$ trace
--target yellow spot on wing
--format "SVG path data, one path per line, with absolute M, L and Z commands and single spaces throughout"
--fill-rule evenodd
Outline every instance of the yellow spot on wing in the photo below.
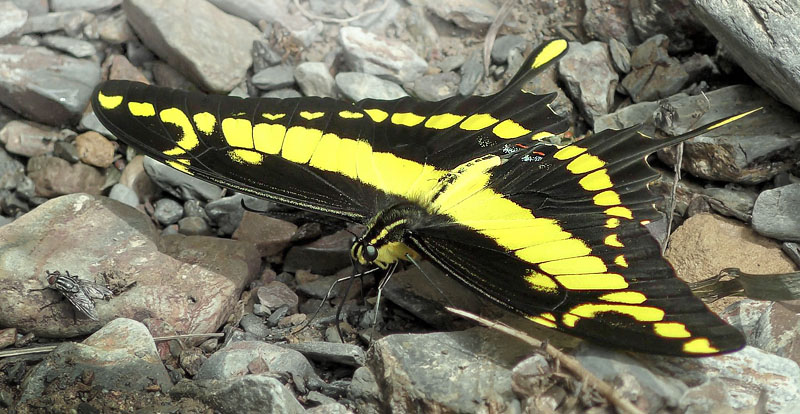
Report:
M 604 244 L 614 247 L 624 247 L 624 246 L 618 239 L 618 235 L 616 234 L 611 234 L 604 239 Z
M 606 222 L 605 227 L 611 229 L 617 228 L 620 224 L 620 220 L 617 218 L 609 218 Z
M 279 153 L 281 149 L 286 131 L 286 126 L 279 124 L 258 123 L 253 127 L 253 134 L 254 148 L 258 151 L 269 154 L 275 155 Z
M 194 174 L 188 169 L 187 164 L 188 166 L 188 160 L 178 160 L 182 162 L 179 162 L 171 160 L 166 160 L 166 164 L 180 171 L 190 175 Z
M 580 318 L 578 316 L 571 314 L 568 313 L 563 315 L 562 320 L 565 325 L 570 327 L 574 327 L 577 322 Z
M 263 160 L 263 155 L 260 153 L 255 151 L 244 149 L 236 149 L 228 152 L 228 154 L 234 162 L 256 165 L 260 164 Z
M 593 172 L 585 176 L 579 181 L 579 185 L 587 191 L 591 191 L 604 190 L 612 187 L 611 181 L 606 169 L 602 169 Z
M 557 290 L 558 286 L 552 278 L 544 274 L 537 272 L 533 270 L 529 270 L 528 274 L 525 277 L 525 279 L 532 288 L 539 291 L 553 292 Z
M 321 117 L 324 116 L 324 112 L 317 112 L 301 111 L 299 114 L 301 117 L 307 120 L 313 120 Z
M 603 273 L 599 274 L 591 274 L 569 275 L 556 276 L 556 280 L 566 288 L 572 290 L 607 290 L 624 289 L 629 286 L 627 282 L 623 276 L 619 274 L 609 273 Z
M 532 218 L 517 220 L 500 219 L 483 221 L 467 221 L 462 223 L 478 230 L 485 235 L 489 236 L 501 245 L 513 250 L 517 250 L 555 241 L 567 239 L 571 237 L 570 233 L 563 231 L 556 220 L 547 218 Z M 548 246 L 542 246 L 544 249 Z
M 216 120 L 215 116 L 208 112 L 202 112 L 194 115 L 193 119 L 196 126 L 199 131 L 207 135 L 212 134 L 216 124 Z
M 535 59 L 532 65 L 532 69 L 537 68 L 551 61 L 556 58 L 567 48 L 567 44 L 566 40 L 562 39 L 558 39 L 553 41 L 546 45 Z
M 686 327 L 683 323 L 675 322 L 659 322 L 654 324 L 654 330 L 656 334 L 663 337 L 674 338 L 685 338 L 692 337 L 690 333 L 686 328 Z
M 336 158 L 341 140 L 338 136 L 332 133 L 326 133 L 321 138 L 309 162 L 310 166 L 326 171 L 338 172 L 338 162 Z
M 499 137 L 505 139 L 510 139 L 517 138 L 526 134 L 530 133 L 531 131 L 523 127 L 517 123 L 509 119 L 500 123 L 493 128 L 492 132 Z
M 179 109 L 173 107 L 160 111 L 160 118 L 162 122 L 172 124 L 181 129 L 181 135 L 176 144 L 176 148 L 163 152 L 167 155 L 178 155 L 186 151 L 190 151 L 199 145 L 199 141 L 192 125 L 185 113 Z
M 554 154 L 553 157 L 559 160 L 565 160 L 573 158 L 587 151 L 588 149 L 573 145 L 571 145 L 561 149 Z
M 221 123 L 221 128 L 225 139 L 228 144 L 229 145 L 236 148 L 254 149 L 253 133 L 253 128 L 251 123 L 248 119 L 234 118 L 224 118 Z
M 149 117 L 155 115 L 155 109 L 151 103 L 145 102 L 129 102 L 128 107 L 131 114 L 135 116 Z
M 348 119 L 358 119 L 363 118 L 364 114 L 359 112 L 344 111 L 340 111 L 338 114 L 341 118 Z
M 604 211 L 606 215 L 625 218 L 632 219 L 633 217 L 631 210 L 625 207 L 618 206 L 616 207 L 612 207 Z
M 516 255 L 520 258 L 530 263 L 539 263 L 585 256 L 591 253 L 591 249 L 581 240 L 574 238 L 568 238 L 568 239 L 539 244 L 516 251 Z M 535 241 L 537 235 L 526 232 L 524 234 Z
M 498 119 L 495 118 L 488 114 L 474 114 L 469 117 L 460 124 L 460 127 L 465 130 L 480 130 L 488 127 L 498 122 Z
M 275 114 L 271 113 L 262 113 L 262 117 L 266 118 L 266 119 L 274 121 L 275 120 L 283 118 L 287 114 L 283 113 L 279 113 Z
M 617 304 L 598 304 L 591 303 L 578 305 L 571 309 L 569 313 L 580 317 L 591 318 L 595 317 L 599 314 L 608 312 L 612 312 L 630 316 L 638 321 L 645 322 L 654 322 L 663 320 L 665 313 L 662 309 L 648 306 L 625 305 Z
M 699 354 L 709 354 L 718 353 L 719 349 L 711 345 L 709 340 L 706 338 L 698 338 L 687 342 L 683 346 L 683 351 L 688 353 Z
M 542 131 L 535 134 L 531 137 L 531 140 L 538 140 L 549 137 L 554 135 L 553 133 L 546 131 Z
M 600 206 L 612 206 L 617 205 L 621 203 L 619 196 L 615 191 L 611 190 L 607 190 L 600 193 L 594 196 L 593 199 L 594 204 Z
M 288 129 L 286 133 L 283 146 L 281 152 L 282 157 L 290 161 L 302 164 L 308 163 L 322 135 L 322 131 L 318 129 L 307 128 L 299 126 L 293 126 Z
M 584 153 L 572 161 L 567 165 L 567 169 L 574 174 L 580 174 L 588 172 L 593 171 L 604 166 L 606 163 L 595 156 L 587 153 Z
M 382 110 L 378 109 L 365 109 L 364 111 L 374 122 L 379 123 L 383 121 L 388 117 L 388 113 Z
M 393 124 L 406 126 L 411 127 L 415 126 L 422 122 L 426 117 L 411 113 L 407 112 L 405 113 L 394 113 L 391 118 L 391 121 Z
M 449 128 L 453 126 L 465 118 L 465 116 L 446 113 L 443 114 L 433 115 L 425 122 L 424 126 L 428 128 L 435 129 L 444 129 Z
M 623 292 L 617 292 L 605 294 L 598 297 L 598 299 L 608 302 L 612 302 L 632 304 L 640 304 L 646 301 L 646 296 L 640 292 L 628 291 Z
M 622 267 L 626 268 L 629 266 L 628 265 L 627 261 L 623 255 L 619 255 L 614 259 L 614 263 L 619 266 Z
M 553 275 L 566 275 L 587 274 L 602 273 L 607 271 L 606 266 L 601 258 L 594 256 L 579 257 L 557 260 L 539 264 L 540 268 L 546 272 Z
M 102 93 L 103 92 L 98 92 L 98 101 L 103 108 L 109 110 L 114 109 L 120 105 L 123 100 L 123 96 L 119 95 L 115 95 L 107 96 Z
M 555 328 L 557 327 L 556 323 L 552 321 L 547 319 L 540 315 L 541 316 L 528 316 L 527 319 L 538 324 L 551 328 Z

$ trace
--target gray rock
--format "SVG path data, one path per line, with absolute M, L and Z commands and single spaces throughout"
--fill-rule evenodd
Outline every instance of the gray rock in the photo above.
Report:
M 518 413 L 522 410 L 511 388 L 511 377 L 509 368 L 515 360 L 528 351 L 525 347 L 510 343 L 505 335 L 478 328 L 460 332 L 421 334 L 401 334 L 387 336 L 375 342 L 373 348 L 374 356 L 369 363 L 382 394 L 383 409 L 389 412 L 411 412 L 422 406 L 424 411 L 437 412 L 477 412 L 488 406 L 494 406 L 507 413 Z M 475 358 L 488 352 L 492 358 Z M 447 352 L 430 352 L 446 348 Z
M 93 372 L 95 383 L 110 391 L 142 391 L 155 382 L 165 392 L 171 388 L 172 383 L 161 361 L 152 337 L 147 329 L 142 323 L 129 319 L 119 318 L 110 322 L 81 343 L 63 343 L 46 356 L 43 362 L 35 366 L 27 376 L 21 386 L 22 390 L 21 402 L 42 396 L 47 386 L 53 379 L 58 378 L 65 385 L 80 381 L 85 371 Z
M 648 39 L 634 49 L 631 58 L 631 65 L 633 69 L 622 81 L 620 85 L 627 94 L 636 102 L 651 101 L 671 96 L 678 92 L 689 80 L 689 75 L 678 60 L 668 55 L 669 39 L 664 35 L 657 35 Z
M 261 304 L 273 311 L 281 307 L 286 306 L 291 312 L 289 313 L 296 313 L 299 300 L 297 294 L 285 284 L 279 281 L 272 281 L 263 286 L 260 287 L 256 290 L 256 294 L 260 304 Z
M 614 92 L 619 79 L 618 75 L 611 66 L 608 48 L 605 43 L 597 42 L 591 42 L 585 45 L 571 42 L 569 51 L 558 63 L 558 69 L 560 77 L 566 84 L 568 93 L 576 100 L 581 111 L 591 123 L 596 116 L 607 114 L 613 102 Z M 585 70 L 590 66 L 593 70 Z
M 61 158 L 71 163 L 75 163 L 80 161 L 77 149 L 74 142 L 62 141 L 58 141 L 54 143 L 53 153 L 56 157 Z
M 351 264 L 350 255 L 351 242 L 352 234 L 344 230 L 338 232 L 321 238 L 311 243 L 303 245 L 291 247 L 285 256 L 283 269 L 288 272 L 292 272 L 302 269 L 309 270 L 313 273 L 324 275 L 330 275 L 341 269 L 345 268 Z
M 113 135 L 105 126 L 101 124 L 94 111 L 88 111 L 81 117 L 80 126 L 81 130 L 92 130 L 100 133 L 107 137 L 111 138 L 116 139 Z
M 376 379 L 368 367 L 360 367 L 353 372 L 353 377 L 348 389 L 347 395 L 349 399 L 353 400 L 356 406 L 357 412 L 365 414 L 378 414 L 383 412 L 382 408 L 382 403 L 383 399 Z
M 70 36 L 76 36 L 80 34 L 84 26 L 94 19 L 94 14 L 80 10 L 75 11 L 57 12 L 38 15 L 30 15 L 24 26 L 20 29 L 22 34 L 43 33 L 50 33 L 59 31 L 63 31 Z
M 498 6 L 492 2 L 487 0 L 468 0 L 450 1 L 428 0 L 421 0 L 414 3 L 425 7 L 441 18 L 445 20 L 451 21 L 460 27 L 471 30 L 479 30 L 484 29 L 490 25 L 499 11 Z
M 252 79 L 253 85 L 262 90 L 266 91 L 283 88 L 293 85 L 295 82 L 294 75 L 294 71 L 292 67 L 288 65 L 279 65 L 264 69 L 253 75 Z
M 123 5 L 128 21 L 145 44 L 161 58 L 209 92 L 227 93 L 243 80 L 252 61 L 250 51 L 253 41 L 260 37 L 260 31 L 245 20 L 226 14 L 204 0 L 182 0 L 178 1 L 156 0 L 125 0 Z
M 484 76 L 483 58 L 480 52 L 476 50 L 468 56 L 465 62 L 461 65 L 460 70 L 461 80 L 459 86 L 458 93 L 463 96 L 471 96 Z
M 178 233 L 190 236 L 210 236 L 213 234 L 207 221 L 200 217 L 184 217 L 177 222 L 178 228 Z
M 11 153 L 27 157 L 31 157 L 48 154 L 53 152 L 55 142 L 63 141 L 73 134 L 71 131 L 66 130 L 60 131 L 54 128 L 32 122 L 12 120 L 0 129 L 0 141 L 4 144 L 5 150 Z
M 210 220 L 218 226 L 220 233 L 227 235 L 233 234 L 240 224 L 244 215 L 245 211 L 242 205 L 243 202 L 251 209 L 258 211 L 266 211 L 271 202 L 240 194 L 235 195 L 221 198 L 208 203 L 205 208 L 205 211 Z
M 0 63 L 0 73 L 4 74 L 0 80 L 0 102 L 31 120 L 50 125 L 60 125 L 77 121 L 87 106 L 92 89 L 100 80 L 100 69 L 97 63 L 56 54 L 46 48 L 11 45 L 0 45 L 0 53 L 4 58 Z
M 410 88 L 413 94 L 420 99 L 433 102 L 438 101 L 455 96 L 458 92 L 460 81 L 460 76 L 454 72 L 446 72 L 437 74 L 423 76 L 412 82 Z
M 183 217 L 183 208 L 181 204 L 174 200 L 167 198 L 162 198 L 155 202 L 153 216 L 158 222 L 165 226 L 177 223 Z
M 781 246 L 782 251 L 800 268 L 800 244 L 791 242 L 784 242 Z
M 323 62 L 305 62 L 298 65 L 294 71 L 294 77 L 300 88 L 306 96 L 312 96 L 331 97 L 334 93 L 335 81 L 328 68 Z
M 49 12 L 49 7 L 48 0 L 12 0 L 11 2 L 20 8 L 27 11 L 29 16 L 36 16 L 45 14 Z
M 306 412 L 288 388 L 271 375 L 246 375 L 238 377 L 228 378 L 220 380 L 182 380 L 175 385 L 170 392 L 170 396 L 175 399 L 192 398 L 201 401 L 211 407 L 216 412 L 224 414 L 257 413 L 273 413 L 302 414 Z
M 735 412 L 751 409 L 761 403 L 762 397 L 766 412 L 778 412 L 787 407 L 794 407 L 800 399 L 800 368 L 796 362 L 761 350 L 750 345 L 737 352 L 710 358 L 683 358 L 651 357 L 647 364 L 669 376 L 690 385 L 701 384 L 713 378 L 723 382 L 729 390 L 730 403 Z
M 97 34 L 100 40 L 113 45 L 120 45 L 133 40 L 136 38 L 132 28 L 128 25 L 127 20 L 123 12 L 121 11 L 108 16 L 98 16 L 99 21 L 98 22 Z
M 247 241 L 254 244 L 259 250 L 264 257 L 272 256 L 278 254 L 288 247 L 293 237 L 297 230 L 297 226 L 293 223 L 245 210 L 241 222 L 232 236 L 233 239 Z
M 366 359 L 365 351 L 359 346 L 351 344 L 326 342 L 320 341 L 310 341 L 306 342 L 280 344 L 280 346 L 298 351 L 310 359 L 315 361 L 332 362 L 356 367 L 363 366 Z
M 117 201 L 135 208 L 139 205 L 139 201 L 138 196 L 134 191 L 127 186 L 120 183 L 116 183 L 111 189 L 108 197 L 113 200 Z
M 265 324 L 265 320 L 263 318 L 251 313 L 246 313 L 248 314 L 243 315 L 239 323 L 242 328 L 247 332 L 255 335 L 261 338 L 265 338 L 269 335 L 271 331 L 269 327 Z
M 20 8 L 12 2 L 8 1 L 0 2 L 0 39 L 10 34 L 23 27 L 28 18 L 28 11 Z
M 630 53 L 623 43 L 611 37 L 608 44 L 612 63 L 617 72 L 622 73 L 627 73 L 631 71 L 631 58 Z
M 168 193 L 179 199 L 197 199 L 205 201 L 220 199 L 222 192 L 220 187 L 191 176 L 177 170 L 152 159 L 146 156 L 143 163 L 144 168 L 148 175 L 157 185 Z
M 282 59 L 281 55 L 274 51 L 266 40 L 260 39 L 253 42 L 253 47 L 251 52 L 253 56 L 253 71 L 256 73 L 262 70 L 282 63 Z
M 254 366 L 264 365 L 258 369 L 267 372 L 280 374 L 284 373 L 289 374 L 298 379 L 305 381 L 318 379 L 317 375 L 308 360 L 299 352 L 260 341 L 240 341 L 231 344 L 219 350 L 210 356 L 200 369 L 195 378 L 200 381 L 209 379 L 222 380 L 251 373 L 260 373 L 252 371 Z
M 0 264 L 0 283 L 9 287 L 0 298 L 0 307 L 13 306 L 15 311 L 0 313 L 0 326 L 26 326 L 26 330 L 42 337 L 64 338 L 93 332 L 103 323 L 118 317 L 143 319 L 149 315 L 155 315 L 171 328 L 165 332 L 166 326 L 150 325 L 153 335 L 164 335 L 176 332 L 195 333 L 216 331 L 232 310 L 241 291 L 260 269 L 260 258 L 253 247 L 240 242 L 202 237 L 172 236 L 160 239 L 148 216 L 130 207 L 104 197 L 74 194 L 48 201 L 0 230 L 0 254 L 4 259 Z M 46 286 L 44 278 L 46 269 L 68 271 L 89 280 L 103 280 L 99 273 L 107 272 L 111 283 L 126 286 L 135 281 L 135 286 L 106 302 L 96 303 L 100 322 L 79 318 L 72 322 L 72 310 L 67 302 L 42 309 L 46 305 L 58 299 L 58 294 L 50 289 L 37 293 L 28 291 Z M 81 255 L 70 254 L 76 245 L 81 247 Z
M 93 12 L 97 12 L 107 10 L 115 7 L 121 4 L 123 0 L 50 0 L 50 9 L 54 12 L 59 12 L 77 10 L 83 10 Z
M 628 2 L 622 2 L 603 0 L 586 0 L 585 4 L 586 8 L 586 12 L 583 19 L 583 26 L 590 37 L 606 42 L 613 38 L 618 40 L 628 47 L 631 47 L 640 41 L 635 31 L 631 17 L 630 6 Z
M 408 95 L 402 87 L 393 82 L 379 78 L 370 74 L 355 72 L 339 72 L 335 77 L 335 83 L 337 88 L 344 97 L 355 102 L 368 98 L 372 99 L 391 100 L 400 98 Z
M 322 31 L 323 25 L 320 21 L 313 22 L 298 13 L 288 13 L 294 8 L 290 8 L 288 0 L 210 0 L 210 2 L 229 14 L 245 19 L 257 26 L 261 20 L 285 29 L 292 37 L 306 46 L 310 46 Z
M 761 192 L 756 200 L 753 210 L 752 224 L 754 229 L 762 235 L 783 241 L 800 241 L 800 183 L 796 183 Z
M 693 46 L 693 41 L 708 38 L 708 33 L 692 12 L 684 0 L 663 0 L 656 2 L 645 0 L 634 0 L 630 2 L 629 11 L 634 28 L 640 39 L 646 39 L 658 34 L 667 34 L 670 39 L 670 52 L 680 52 L 690 50 Z
M 800 140 L 800 123 L 794 113 L 775 101 L 758 88 L 740 85 L 718 89 L 701 96 L 688 96 L 679 94 L 667 99 L 667 103 L 674 108 L 678 116 L 666 133 L 673 136 L 681 134 L 710 122 L 751 109 L 763 107 L 762 111 L 750 115 L 732 124 L 685 142 L 683 169 L 695 176 L 711 180 L 747 184 L 757 184 L 770 179 L 793 163 L 797 153 L 797 144 Z M 607 116 L 598 118 L 595 125 L 595 133 L 609 127 L 618 129 L 644 123 L 643 133 L 653 136 L 656 132 L 652 126 L 652 115 L 659 108 L 657 103 L 649 102 L 632 105 Z M 674 147 L 659 152 L 659 158 L 670 164 L 674 163 L 675 156 Z
M 734 185 L 729 185 L 724 188 L 708 187 L 704 189 L 703 193 L 720 203 L 726 209 L 748 215 L 752 212 L 757 196 L 753 190 L 744 188 Z M 733 216 L 730 214 L 724 214 L 724 209 L 714 209 L 724 215 Z
M 795 92 L 800 86 L 800 54 L 796 53 L 796 39 L 800 38 L 800 27 L 796 24 L 800 17 L 800 10 L 794 2 L 777 2 L 766 0 L 748 0 L 744 1 L 724 0 L 698 0 L 690 3 L 694 14 L 704 24 L 755 82 L 775 95 L 783 102 L 800 111 L 800 96 Z
M 657 412 L 666 408 L 676 406 L 687 387 L 679 381 L 664 377 L 657 376 L 646 367 L 626 354 L 612 350 L 595 346 L 584 342 L 575 355 L 582 366 L 603 380 L 610 383 L 625 383 L 624 389 L 616 389 L 628 399 L 635 401 L 640 398 L 647 399 L 648 412 Z M 635 381 L 625 381 L 624 376 L 632 376 Z
M 280 99 L 293 98 L 299 98 L 303 96 L 301 93 L 294 89 L 288 88 L 283 88 L 281 89 L 273 90 L 262 94 L 261 97 L 268 98 L 276 98 Z
M 799 301 L 785 301 L 781 302 L 771 302 L 764 309 L 752 331 L 752 335 L 748 337 L 748 344 L 759 348 L 770 353 L 796 361 L 800 360 L 800 324 L 800 317 L 791 308 L 796 305 Z
M 42 44 L 56 50 L 65 52 L 77 58 L 84 58 L 93 56 L 97 52 L 93 44 L 89 42 L 65 36 L 53 35 L 47 35 L 42 38 Z
M 339 42 L 343 49 L 345 61 L 353 71 L 366 73 L 390 79 L 401 83 L 413 80 L 425 73 L 427 69 L 427 62 L 419 56 L 409 47 L 400 41 L 384 38 L 357 27 L 342 27 L 339 32 Z
M 491 51 L 491 56 L 492 62 L 499 64 L 503 64 L 507 63 L 510 52 L 514 49 L 518 51 L 524 51 L 526 46 L 527 41 L 522 36 L 516 35 L 505 35 L 497 38 L 495 41 Z
M 24 175 L 24 166 L 21 162 L 10 156 L 7 152 L 0 148 L 0 190 L 5 189 L 12 189 L 19 183 L 15 176 Z
M 306 410 L 306 414 L 352 414 L 353 412 L 343 405 L 338 403 L 333 400 L 333 402 L 327 403 L 310 408 Z M 315 390 L 308 394 L 316 393 Z
M 725 382 L 715 379 L 711 379 L 703 383 L 686 391 L 679 401 L 679 408 L 686 414 L 702 414 L 714 412 L 723 413 L 727 412 L 734 413 L 732 406 L 733 403 L 730 397 L 731 391 Z

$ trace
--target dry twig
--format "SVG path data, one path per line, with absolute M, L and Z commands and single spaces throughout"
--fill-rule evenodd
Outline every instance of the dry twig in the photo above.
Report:
M 303 7 L 298 0 L 292 0 L 295 6 L 307 19 L 320 21 L 324 23 L 328 23 L 345 24 L 354 21 L 371 14 L 379 13 L 388 8 L 389 0 L 385 0 L 381 5 L 372 9 L 363 12 L 357 15 L 347 18 L 334 18 L 315 15 Z

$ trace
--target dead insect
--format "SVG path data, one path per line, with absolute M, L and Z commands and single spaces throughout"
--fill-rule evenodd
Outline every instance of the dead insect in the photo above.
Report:
M 64 275 L 58 271 L 51 272 L 46 270 L 49 287 L 61 293 L 73 306 L 76 309 L 91 319 L 95 321 L 99 320 L 95 306 L 95 299 L 109 300 L 113 296 L 113 292 L 105 286 L 92 282 L 80 279 L 77 275 L 72 275 L 66 270 Z M 53 305 L 51 304 L 44 307 Z

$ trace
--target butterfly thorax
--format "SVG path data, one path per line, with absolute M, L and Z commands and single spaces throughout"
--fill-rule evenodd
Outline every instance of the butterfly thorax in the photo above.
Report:
M 415 225 L 419 223 L 424 218 L 426 213 L 422 207 L 413 203 L 399 203 L 386 208 L 378 214 L 368 223 L 366 232 L 352 245 L 351 254 L 353 258 L 363 265 L 374 264 L 382 268 L 386 268 L 392 263 L 402 260 L 407 260 L 407 255 L 416 260 L 421 256 L 404 242 Z

